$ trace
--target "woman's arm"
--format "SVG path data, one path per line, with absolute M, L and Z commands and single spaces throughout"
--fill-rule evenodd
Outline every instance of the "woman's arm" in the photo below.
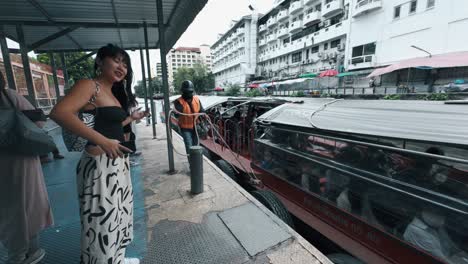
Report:
M 80 80 L 75 84 L 67 95 L 54 106 L 49 116 L 61 126 L 71 131 L 77 135 L 86 139 L 94 143 L 102 148 L 108 156 L 114 158 L 118 156 L 123 156 L 122 151 L 131 151 L 120 145 L 117 140 L 112 140 L 107 138 L 101 134 L 85 125 L 78 117 L 76 114 L 86 105 L 95 92 L 95 83 L 91 80 Z
M 123 127 L 131 123 L 131 122 L 140 120 L 145 117 L 150 115 L 149 114 L 149 113 L 145 111 L 141 112 L 137 111 L 133 111 L 122 123 L 122 125 Z

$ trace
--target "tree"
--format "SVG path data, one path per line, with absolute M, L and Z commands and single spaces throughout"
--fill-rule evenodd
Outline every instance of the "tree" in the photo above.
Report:
M 151 86 L 153 90 L 153 95 L 161 92 L 162 90 L 162 82 L 160 78 L 156 77 L 154 77 L 151 82 Z M 136 96 L 142 98 L 145 96 L 144 88 L 142 79 L 141 81 L 140 79 L 134 87 L 133 87 Z M 149 97 L 149 92 L 150 90 L 148 89 L 148 95 Z M 148 87 L 148 83 L 147 86 Z
M 210 72 L 208 72 L 206 65 L 202 64 L 194 64 L 193 68 L 183 67 L 179 68 L 174 75 L 174 82 L 173 82 L 176 93 L 180 93 L 180 89 L 181 85 L 184 80 L 189 80 L 193 82 L 195 91 L 198 95 L 211 90 L 214 88 L 214 75 Z
M 86 54 L 85 52 L 72 52 L 70 53 L 66 53 L 65 60 L 67 65 L 67 69 L 69 77 L 69 81 L 70 86 L 74 84 L 77 80 L 85 78 L 94 78 L 94 60 L 91 56 L 72 66 L 70 66 L 72 63 Z M 42 63 L 50 65 L 50 60 L 48 54 L 40 54 L 37 56 L 37 60 Z M 55 63 L 57 68 L 61 68 L 61 62 L 60 55 L 55 53 L 54 56 Z
M 240 92 L 241 87 L 239 85 L 235 84 L 230 84 L 228 88 L 225 93 L 226 96 L 237 96 L 241 93 Z

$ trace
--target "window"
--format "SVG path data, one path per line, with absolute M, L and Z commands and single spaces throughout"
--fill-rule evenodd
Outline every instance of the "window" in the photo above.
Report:
M 328 48 L 328 43 L 325 43 L 324 46 L 324 50 L 327 50 Z
M 366 62 L 371 62 L 372 60 L 372 55 L 375 54 L 376 44 L 374 43 L 370 43 L 364 45 L 353 47 L 352 54 L 352 64 L 354 64 Z
M 435 5 L 435 0 L 428 0 L 427 2 L 427 6 L 428 10 L 429 8 L 433 8 Z
M 394 19 L 398 19 L 400 16 L 401 6 L 396 6 L 394 10 Z
M 413 1 L 411 1 L 410 5 L 410 9 L 409 13 L 411 14 L 416 12 L 417 5 L 417 1 L 415 0 Z
M 331 41 L 330 46 L 331 48 L 335 48 L 340 45 L 340 39 L 336 39 L 338 40 Z
M 319 12 L 321 11 L 321 4 L 319 4 L 315 6 L 315 10 Z
M 302 52 L 296 52 L 298 53 L 293 53 L 292 56 L 292 63 L 300 62 L 302 59 Z
M 311 52 L 312 54 L 320 52 L 319 51 L 319 46 L 316 46 L 311 48 Z

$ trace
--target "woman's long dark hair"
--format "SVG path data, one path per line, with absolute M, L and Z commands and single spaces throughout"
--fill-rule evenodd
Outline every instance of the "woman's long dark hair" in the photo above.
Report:
M 112 92 L 118 100 L 122 106 L 124 110 L 128 111 L 130 107 L 138 105 L 136 99 L 131 89 L 133 77 L 133 72 L 129 55 L 126 51 L 119 47 L 111 44 L 109 44 L 100 48 L 97 53 L 95 62 L 94 67 L 96 73 L 99 66 L 96 61 L 98 60 L 103 61 L 106 57 L 115 58 L 118 56 L 122 56 L 124 61 L 127 66 L 127 74 L 124 80 L 120 82 L 114 83 L 112 88 Z

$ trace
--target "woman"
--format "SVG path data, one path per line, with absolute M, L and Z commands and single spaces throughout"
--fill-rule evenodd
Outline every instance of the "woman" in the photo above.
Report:
M 38 239 L 39 232 L 53 224 L 53 219 L 40 162 L 39 156 L 23 156 L 0 150 L 0 167 L 2 172 L 0 178 L 0 241 L 8 250 L 8 263 L 37 263 L 44 257 L 45 253 L 44 249 L 39 248 Z M 30 110 L 35 109 L 24 97 L 18 94 L 13 90 L 5 90 L 5 81 L 0 71 L 0 107 L 12 107 L 10 103 L 11 101 L 18 110 Z M 39 127 L 43 127 L 44 122 L 35 122 Z
M 88 144 L 77 166 L 77 184 L 80 208 L 81 228 L 81 263 L 117 263 L 129 263 L 128 259 L 124 259 L 126 248 L 133 239 L 133 193 L 127 154 L 132 151 L 120 144 L 125 141 L 123 127 L 134 121 L 145 117 L 148 113 L 140 112 L 134 112 L 129 116 L 112 93 L 112 87 L 117 83 L 124 84 L 128 90 L 132 82 L 132 70 L 129 55 L 120 48 L 110 44 L 99 49 L 95 61 L 96 78 L 92 80 L 87 79 L 78 81 L 67 95 L 55 106 L 50 115 L 52 119 L 65 128 L 88 140 Z M 88 128 L 75 114 L 82 110 L 92 112 L 96 115 L 94 129 Z

